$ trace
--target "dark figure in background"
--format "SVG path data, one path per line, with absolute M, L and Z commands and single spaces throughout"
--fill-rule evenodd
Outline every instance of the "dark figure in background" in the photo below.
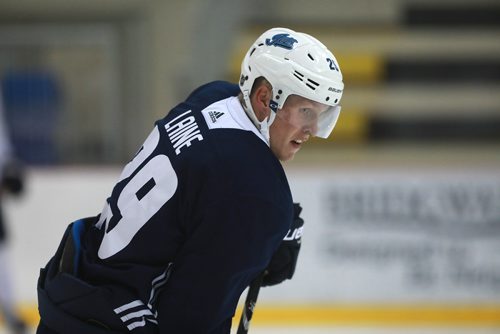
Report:
M 27 333 L 25 324 L 17 314 L 16 305 L 13 293 L 11 268 L 7 249 L 9 240 L 7 230 L 5 218 L 3 211 L 3 200 L 5 196 L 19 196 L 23 191 L 23 174 L 21 166 L 15 159 L 13 154 L 11 145 L 3 112 L 3 101 L 0 93 L 0 310 L 6 325 L 13 334 L 23 334 Z

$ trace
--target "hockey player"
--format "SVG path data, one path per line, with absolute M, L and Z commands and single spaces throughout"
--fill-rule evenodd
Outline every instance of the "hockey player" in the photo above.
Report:
M 282 28 L 265 31 L 250 48 L 243 61 L 239 86 L 219 81 L 202 86 L 160 120 L 135 156 L 126 166 L 99 216 L 82 219 L 70 224 L 55 255 L 41 273 L 38 285 L 40 321 L 37 333 L 81 334 L 96 333 L 174 333 L 185 334 L 230 332 L 231 322 L 240 295 L 254 278 L 265 270 L 264 285 L 278 284 L 293 275 L 298 254 L 303 221 L 299 216 L 300 206 L 294 206 L 286 177 L 280 161 L 290 160 L 311 136 L 328 137 L 334 127 L 340 111 L 339 103 L 343 90 L 342 76 L 335 58 L 323 44 L 309 35 Z
M 6 195 L 17 196 L 23 193 L 24 178 L 21 165 L 15 160 L 3 112 L 3 102 L 0 89 L 0 310 L 6 325 L 10 329 L 10 333 L 17 334 L 27 333 L 27 327 L 24 322 L 17 314 L 11 276 L 11 268 L 8 253 L 8 236 L 5 218 L 3 211 L 3 200 Z

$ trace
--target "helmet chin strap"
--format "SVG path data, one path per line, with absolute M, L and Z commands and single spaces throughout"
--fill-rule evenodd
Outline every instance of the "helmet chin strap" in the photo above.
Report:
M 274 121 L 276 116 L 276 110 L 271 109 L 270 115 L 263 120 L 264 121 L 259 121 L 252 107 L 248 90 L 243 91 L 243 96 L 244 102 L 243 100 L 242 106 L 245 112 L 262 135 L 266 141 L 269 146 L 270 142 L 270 133 L 269 129 L 271 125 Z

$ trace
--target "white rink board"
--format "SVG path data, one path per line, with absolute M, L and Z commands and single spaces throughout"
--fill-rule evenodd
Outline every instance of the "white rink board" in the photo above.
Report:
M 500 171 L 452 170 L 441 171 L 389 170 L 365 170 L 358 168 L 354 171 L 345 169 L 304 171 L 290 170 L 288 174 L 295 200 L 303 204 L 305 224 L 303 243 L 296 275 L 292 281 L 273 288 L 263 290 L 261 300 L 273 302 L 356 303 L 400 303 L 439 304 L 498 303 L 500 297 Z
M 445 171 L 371 170 L 339 168 L 334 170 L 291 169 L 287 171 L 295 200 L 302 203 L 305 222 L 304 242 L 295 279 L 279 286 L 263 289 L 259 298 L 262 302 L 277 303 L 449 303 L 497 303 L 500 299 L 500 185 L 500 171 L 449 170 Z M 36 301 L 35 285 L 39 269 L 54 252 L 67 223 L 78 218 L 99 213 L 120 172 L 118 168 L 76 168 L 70 169 L 37 169 L 29 171 L 27 194 L 21 200 L 7 200 L 6 213 L 10 221 L 11 239 L 16 293 L 20 300 L 28 303 Z
M 5 212 L 9 223 L 12 264 L 14 271 L 15 294 L 22 303 L 36 303 L 36 283 L 39 271 L 55 252 L 68 223 L 82 217 L 91 216 L 97 214 L 102 210 L 104 203 L 119 175 L 120 170 L 113 168 L 57 168 L 28 170 L 26 194 L 20 199 L 8 199 L 5 204 Z

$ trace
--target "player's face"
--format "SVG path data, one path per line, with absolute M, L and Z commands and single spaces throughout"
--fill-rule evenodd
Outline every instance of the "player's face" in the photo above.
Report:
M 328 106 L 296 95 L 290 95 L 287 99 L 282 109 L 278 110 L 276 117 L 270 128 L 270 148 L 280 161 L 284 161 L 291 160 L 309 138 L 315 135 L 318 129 L 318 120 L 321 113 L 328 109 Z

